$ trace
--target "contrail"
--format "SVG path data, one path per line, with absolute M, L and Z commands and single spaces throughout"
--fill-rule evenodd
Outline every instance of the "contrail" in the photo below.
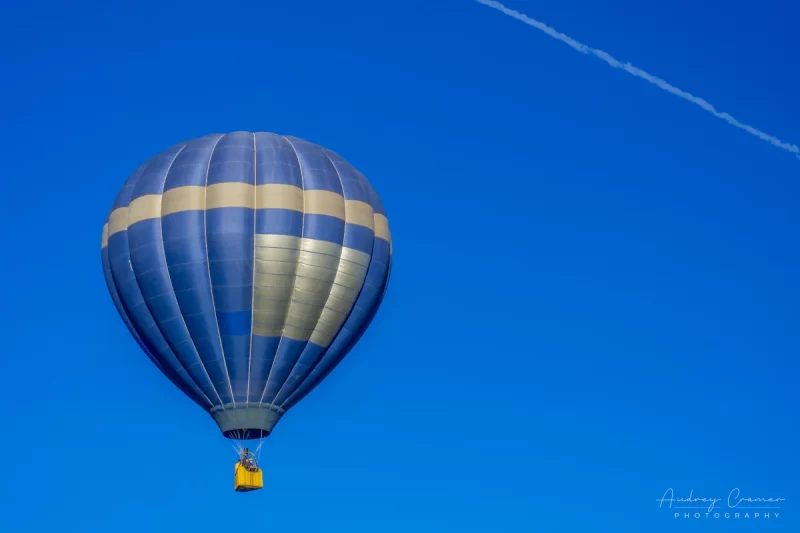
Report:
M 479 3 L 495 9 L 528 25 L 538 29 L 548 35 L 566 44 L 581 53 L 598 57 L 612 67 L 621 69 L 636 77 L 643 79 L 672 94 L 697 105 L 706 111 L 732 125 L 745 131 L 777 147 L 794 154 L 800 159 L 800 148 L 796 145 L 784 142 L 777 138 L 739 121 L 728 113 L 718 111 L 712 104 L 701 98 L 697 97 L 674 86 L 662 79 L 652 75 L 628 63 L 623 63 L 602 50 L 596 49 L 583 44 L 537 20 L 533 19 L 494 0 L 474 0 Z

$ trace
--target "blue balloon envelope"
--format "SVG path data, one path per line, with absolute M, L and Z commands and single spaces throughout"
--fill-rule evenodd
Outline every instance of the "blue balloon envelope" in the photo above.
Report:
M 226 437 L 241 439 L 267 437 L 283 414 L 316 387 L 352 349 L 376 314 L 388 284 L 392 254 L 388 220 L 378 195 L 364 176 L 337 154 L 301 139 L 268 133 L 237 132 L 211 135 L 176 144 L 144 163 L 129 177 L 115 201 L 102 232 L 102 259 L 105 277 L 114 305 L 143 351 L 168 379 L 212 416 Z

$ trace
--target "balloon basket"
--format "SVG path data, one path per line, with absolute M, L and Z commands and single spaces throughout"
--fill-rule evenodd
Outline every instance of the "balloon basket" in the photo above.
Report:
M 263 473 L 260 468 L 256 468 L 253 470 L 249 470 L 239 462 L 235 463 L 234 486 L 235 492 L 247 492 L 257 490 L 263 488 Z

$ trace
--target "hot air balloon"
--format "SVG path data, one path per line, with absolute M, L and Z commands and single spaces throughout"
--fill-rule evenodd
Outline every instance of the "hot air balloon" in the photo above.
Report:
M 392 253 L 388 221 L 380 199 L 365 177 L 335 152 L 301 139 L 269 133 L 234 132 L 207 136 L 178 143 L 148 160 L 132 173 L 116 198 L 102 232 L 102 260 L 106 282 L 114 305 L 139 346 L 161 372 L 188 397 L 211 415 L 225 438 L 247 440 L 269 436 L 282 416 L 321 382 L 353 348 L 375 316 L 388 286 Z M 236 465 L 235 486 L 238 491 L 261 488 L 261 473 L 250 450 L 245 447 Z

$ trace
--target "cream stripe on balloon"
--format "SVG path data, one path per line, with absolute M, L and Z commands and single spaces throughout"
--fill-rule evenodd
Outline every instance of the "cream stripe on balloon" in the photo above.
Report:
M 186 211 L 201 210 L 205 210 L 206 198 L 205 200 L 206 191 L 206 187 L 202 186 L 185 186 L 166 191 L 163 195 L 162 216 L 166 216 L 172 214 Z
M 375 236 L 391 243 L 391 238 L 389 229 L 388 220 L 386 216 L 378 213 L 374 213 L 374 228 Z
M 109 228 L 108 233 L 109 237 L 119 232 L 127 230 L 128 226 L 128 207 L 120 207 L 111 212 L 109 216 L 108 223 Z
M 304 207 L 303 192 L 301 188 L 292 185 L 278 184 L 265 184 L 257 186 L 257 204 L 259 208 L 265 208 L 284 209 L 302 212 Z
M 373 230 L 375 225 L 372 206 L 364 202 L 355 200 L 346 200 L 346 212 L 345 219 L 346 223 L 356 224 Z
M 129 227 L 140 221 L 157 218 L 161 216 L 162 195 L 158 194 L 149 194 L 137 198 L 131 202 L 128 212 L 127 225 Z
M 387 218 L 379 213 L 372 214 L 372 208 L 369 204 L 355 200 L 345 200 L 341 194 L 322 190 L 305 190 L 292 185 L 274 184 L 255 185 L 244 183 L 228 182 L 202 186 L 187 186 L 174 188 L 162 194 L 147 195 L 134 199 L 129 206 L 117 208 L 109 215 L 101 246 L 106 246 L 108 237 L 125 230 L 130 226 L 138 222 L 182 212 L 235 207 L 252 209 L 257 205 L 259 209 L 264 208 L 283 209 L 310 214 L 326 215 L 374 230 L 375 236 L 391 242 Z
M 305 214 L 314 214 L 325 215 L 337 218 L 341 220 L 345 220 L 345 202 L 343 196 L 333 192 L 322 190 L 304 190 L 305 208 Z

